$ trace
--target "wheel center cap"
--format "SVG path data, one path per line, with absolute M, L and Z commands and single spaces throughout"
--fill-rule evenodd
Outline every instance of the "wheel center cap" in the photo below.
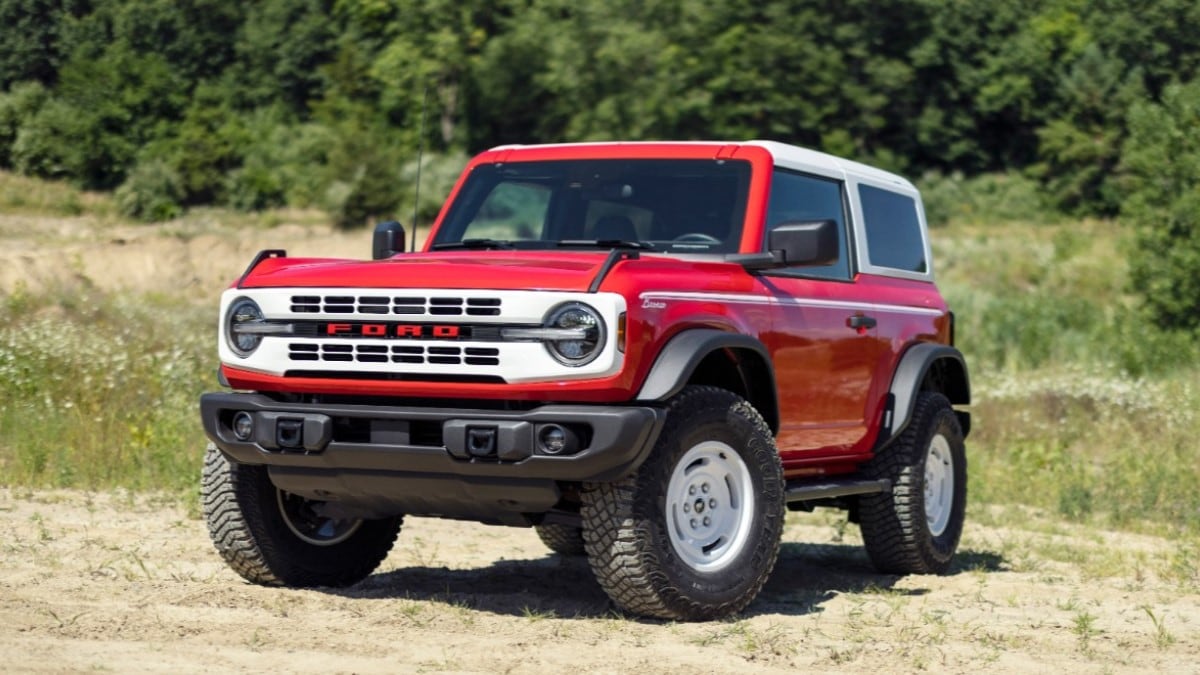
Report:
M 694 504 L 694 509 L 696 513 L 702 513 L 705 509 L 705 502 L 701 499 L 697 499 Z

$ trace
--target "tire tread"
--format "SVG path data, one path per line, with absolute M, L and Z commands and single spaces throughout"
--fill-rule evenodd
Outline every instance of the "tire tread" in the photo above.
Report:
M 345 586 L 358 582 L 375 570 L 391 550 L 402 524 L 402 516 L 364 522 L 351 539 L 326 549 L 304 543 L 272 520 L 279 514 L 265 512 L 263 508 L 275 509 L 275 489 L 267 476 L 265 467 L 232 462 L 211 442 L 206 449 L 201 479 L 201 506 L 210 536 L 215 548 L 231 569 L 251 583 L 268 586 Z M 310 556 L 297 555 L 296 546 L 306 547 L 315 554 Z
M 961 433 L 948 399 L 940 393 L 922 392 L 918 396 L 909 425 L 893 443 L 869 463 L 865 471 L 873 477 L 891 479 L 892 493 L 866 496 L 859 500 L 859 516 L 865 547 L 874 566 L 882 572 L 897 574 L 920 574 L 943 573 L 948 569 L 961 532 L 962 514 L 952 515 L 949 554 L 940 553 L 931 543 L 925 520 L 924 501 L 924 463 L 927 443 L 937 425 L 948 421 L 957 435 L 955 442 L 961 445 Z M 965 504 L 965 454 L 961 457 L 963 480 L 956 480 L 956 489 L 962 491 L 962 498 Z

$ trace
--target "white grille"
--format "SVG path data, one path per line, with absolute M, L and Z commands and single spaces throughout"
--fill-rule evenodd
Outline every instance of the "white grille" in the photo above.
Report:
M 304 342 L 288 344 L 288 358 L 292 361 L 419 364 L 489 366 L 500 366 L 499 348 L 479 347 L 408 345 L 351 344 L 345 342 L 329 343 Z
M 406 295 L 292 295 L 290 307 L 292 312 L 303 314 L 367 315 L 442 316 L 501 316 L 502 299 L 493 297 L 428 296 Z

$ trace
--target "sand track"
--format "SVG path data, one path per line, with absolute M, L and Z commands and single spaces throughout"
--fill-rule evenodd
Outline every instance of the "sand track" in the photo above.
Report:
M 532 531 L 428 519 L 410 519 L 380 571 L 352 589 L 293 590 L 252 587 L 227 569 L 212 549 L 202 523 L 169 501 L 145 495 L 0 489 L 0 540 L 3 552 L 0 601 L 0 670 L 20 672 L 103 670 L 118 672 L 451 672 L 490 673 L 596 672 L 701 673 L 865 671 L 890 672 L 1198 672 L 1200 661 L 1200 598 L 1176 579 L 1159 579 L 1155 571 L 1179 562 L 1170 542 L 1150 537 L 1091 531 L 1074 535 L 992 528 L 970 523 L 957 571 L 945 577 L 895 577 L 873 573 L 852 529 L 843 531 L 836 516 L 790 515 L 780 562 L 761 597 L 735 621 L 677 624 L 623 618 L 613 611 L 582 559 L 549 555 Z M 1116 576 L 1096 576 L 1095 559 L 1114 547 L 1124 552 Z M 1059 551 L 1074 545 L 1092 563 L 1076 565 L 1039 557 L 1038 550 Z

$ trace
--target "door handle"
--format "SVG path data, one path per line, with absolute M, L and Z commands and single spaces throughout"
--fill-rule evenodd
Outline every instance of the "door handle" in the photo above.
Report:
M 848 317 L 846 323 L 848 327 L 856 330 L 860 335 L 865 334 L 869 330 L 875 328 L 877 322 L 875 318 L 867 315 L 859 314 Z

